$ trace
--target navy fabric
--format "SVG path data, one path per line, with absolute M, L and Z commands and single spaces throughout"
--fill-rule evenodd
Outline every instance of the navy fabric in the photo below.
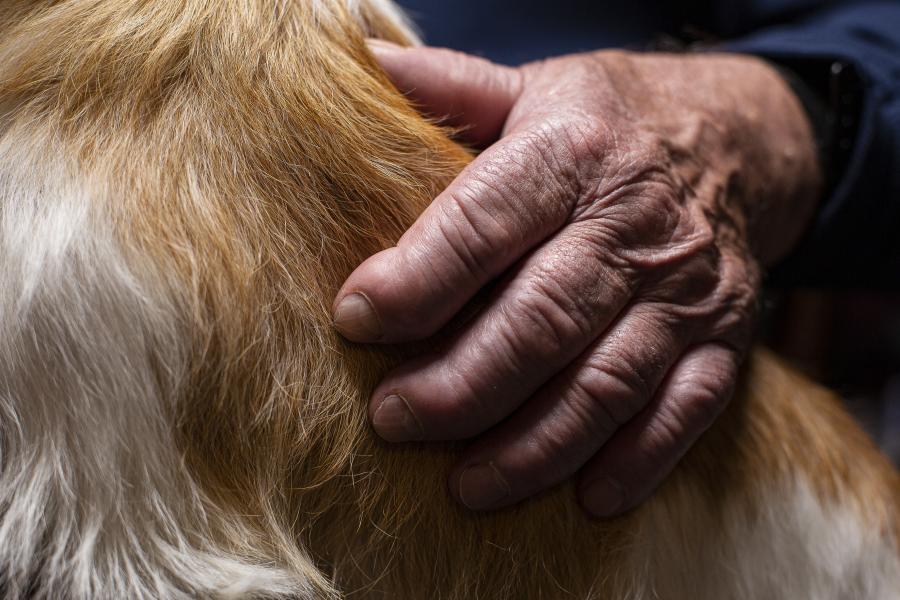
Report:
M 517 64 L 546 57 L 606 47 L 640 46 L 656 32 L 673 30 L 679 23 L 672 2 L 664 0 L 607 0 L 603 2 L 586 0 L 399 0 L 422 30 L 426 42 L 431 45 L 450 47 L 480 55 L 505 64 Z
M 680 2 L 669 0 L 400 0 L 422 29 L 426 42 L 479 54 L 507 65 L 571 52 L 608 47 L 644 48 L 661 34 L 677 35 L 697 31 L 724 42 L 724 49 L 755 54 L 788 63 L 799 58 L 841 59 L 854 65 L 864 81 L 863 113 L 854 150 L 836 189 L 822 202 L 814 225 L 797 251 L 776 270 L 779 282 L 842 286 L 900 288 L 900 71 L 900 0 L 700 0 Z

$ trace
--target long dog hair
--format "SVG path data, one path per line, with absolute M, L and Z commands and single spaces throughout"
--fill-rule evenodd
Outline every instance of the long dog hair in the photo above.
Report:
M 409 44 L 414 40 L 397 9 L 380 0 L 0 0 L 0 587 L 7 598 L 267 597 L 424 599 L 889 598 L 900 591 L 898 476 L 829 395 L 759 352 L 749 360 L 736 400 L 651 501 L 626 517 L 605 523 L 586 520 L 566 486 L 513 509 L 477 516 L 452 504 L 443 480 L 457 449 L 452 445 L 394 448 L 378 442 L 366 423 L 366 396 L 386 369 L 416 348 L 376 349 L 347 345 L 332 330 L 329 307 L 341 282 L 364 257 L 391 245 L 471 157 L 439 128 L 423 120 L 386 79 L 363 44 L 366 35 Z

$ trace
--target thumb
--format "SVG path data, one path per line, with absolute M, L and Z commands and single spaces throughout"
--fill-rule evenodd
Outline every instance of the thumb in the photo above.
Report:
M 522 85 L 519 70 L 493 63 L 487 60 L 451 50 L 425 47 L 403 47 L 380 40 L 368 40 L 369 48 L 396 87 L 410 98 L 426 115 L 439 119 L 443 124 L 462 129 L 462 138 L 477 146 L 486 147 L 500 136 L 508 114 L 519 96 Z

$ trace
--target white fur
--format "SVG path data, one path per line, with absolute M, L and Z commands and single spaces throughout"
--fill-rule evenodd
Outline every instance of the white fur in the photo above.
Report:
M 697 494 L 687 491 L 680 507 L 658 505 L 635 547 L 636 562 L 644 576 L 634 582 L 634 599 L 715 600 L 893 600 L 900 598 L 900 563 L 896 546 L 883 527 L 851 498 L 837 498 L 824 501 L 815 494 L 810 484 L 801 478 L 766 489 L 757 490 L 758 496 L 752 506 L 738 502 L 708 510 Z M 685 514 L 695 516 L 684 521 Z
M 184 345 L 173 317 L 176 312 L 165 286 L 149 264 L 129 265 L 109 230 L 103 208 L 111 193 L 91 184 L 89 176 L 69 169 L 62 158 L 53 155 L 53 139 L 37 140 L 13 129 L 0 138 L 0 438 L 0 577 L 5 598 L 164 598 L 302 593 L 304 586 L 282 569 L 233 555 L 216 546 L 214 531 L 242 527 L 240 519 L 207 514 L 205 501 L 187 473 L 176 450 L 167 405 L 175 400 L 184 362 Z

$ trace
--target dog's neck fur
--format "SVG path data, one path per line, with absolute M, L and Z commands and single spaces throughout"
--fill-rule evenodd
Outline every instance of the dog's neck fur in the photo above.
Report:
M 0 452 L 0 580 L 8 597 L 164 597 L 287 595 L 315 598 L 347 593 L 379 598 L 589 598 L 651 598 L 655 588 L 666 598 L 766 597 L 763 580 L 744 568 L 750 543 L 764 568 L 783 571 L 786 551 L 809 569 L 803 583 L 843 581 L 849 593 L 890 581 L 891 541 L 880 532 L 891 525 L 896 508 L 884 491 L 891 472 L 824 395 L 761 357 L 730 412 L 648 507 L 614 523 L 587 523 L 566 488 L 502 514 L 475 517 L 452 505 L 443 488 L 452 448 L 389 449 L 375 441 L 366 424 L 365 396 L 395 357 L 343 343 L 331 328 L 329 305 L 340 283 L 364 257 L 393 243 L 415 217 L 467 162 L 469 155 L 421 118 L 388 83 L 363 44 L 365 34 L 409 44 L 413 37 L 389 3 L 361 0 L 208 2 L 197 0 L 0 0 Z M 835 573 L 809 556 L 808 529 L 838 515 L 860 548 L 877 555 L 865 580 Z M 858 497 L 875 507 L 863 521 L 851 507 Z M 702 570 L 693 563 L 707 555 L 721 567 Z M 724 573 L 746 579 L 740 594 Z

